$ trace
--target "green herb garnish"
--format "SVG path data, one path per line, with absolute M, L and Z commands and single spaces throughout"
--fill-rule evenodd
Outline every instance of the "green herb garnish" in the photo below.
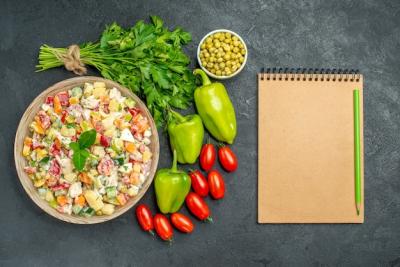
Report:
M 117 164 L 121 166 L 122 165 L 124 164 L 124 157 L 118 157 L 113 160 L 117 163 Z
M 96 139 L 96 131 L 92 129 L 84 132 L 80 135 L 78 142 L 79 146 L 81 149 L 88 148 L 92 145 L 93 145 Z
M 66 127 L 70 129 L 71 128 L 75 128 L 75 124 L 73 123 L 68 123 L 67 122 Z
M 51 157 L 47 156 L 45 157 L 42 159 L 41 159 L 39 163 L 42 164 L 47 164 L 49 162 L 50 158 Z
M 72 149 L 74 153 L 72 158 L 75 168 L 79 171 L 83 170 L 83 169 L 85 165 L 86 161 L 90 154 L 88 150 L 89 147 L 94 144 L 94 143 L 96 139 L 96 131 L 94 130 L 90 130 L 82 133 L 79 138 L 77 142 L 71 142 L 69 145 L 71 149 Z
M 80 148 L 80 147 L 78 143 L 76 142 L 71 142 L 69 145 L 69 146 L 74 152 L 81 149 Z
M 164 112 L 172 107 L 182 109 L 186 109 L 192 100 L 195 87 L 195 78 L 187 66 L 190 62 L 189 57 L 182 51 L 182 46 L 191 41 L 191 34 L 184 31 L 179 27 L 172 31 L 163 25 L 163 21 L 158 16 L 151 16 L 151 23 L 148 24 L 142 21 L 138 21 L 135 26 L 125 29 L 115 23 L 107 26 L 98 43 L 86 43 L 79 46 L 80 63 L 93 66 L 106 78 L 116 81 L 129 88 L 140 97 L 145 100 L 158 126 L 162 125 L 165 121 Z M 69 53 L 69 48 L 54 48 L 44 44 L 40 49 L 38 71 L 42 71 L 51 68 L 62 66 Z M 87 70 L 84 68 L 74 72 L 84 74 Z

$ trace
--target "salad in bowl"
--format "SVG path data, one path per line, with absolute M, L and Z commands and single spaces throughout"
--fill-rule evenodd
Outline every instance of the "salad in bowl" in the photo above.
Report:
M 144 104 L 128 95 L 122 94 L 119 88 L 107 85 L 105 81 L 87 81 L 64 90 L 58 90 L 54 93 L 46 95 L 43 99 L 28 125 L 28 130 L 23 138 L 23 144 L 20 152 L 25 159 L 24 174 L 28 176 L 31 184 L 36 191 L 36 195 L 53 210 L 64 216 L 80 217 L 86 219 L 93 217 L 98 217 L 114 216 L 120 209 L 126 211 L 126 206 L 133 206 L 135 199 L 140 198 L 148 187 L 154 175 L 158 159 L 158 137 L 154 123 Z

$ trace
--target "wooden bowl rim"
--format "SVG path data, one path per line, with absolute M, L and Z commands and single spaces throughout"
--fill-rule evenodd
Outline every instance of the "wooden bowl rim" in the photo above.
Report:
M 95 76 L 82 76 L 68 79 L 58 82 L 49 87 L 37 96 L 26 109 L 19 122 L 14 141 L 14 159 L 15 165 L 19 179 L 25 191 L 35 204 L 49 215 L 65 222 L 77 224 L 93 224 L 105 222 L 116 218 L 129 210 L 142 198 L 149 188 L 154 178 L 157 169 L 159 158 L 159 149 L 160 149 L 158 133 L 154 120 L 147 107 L 141 99 L 131 91 L 125 87 L 113 81 Z M 86 82 L 105 82 L 107 88 L 114 87 L 118 89 L 124 96 L 128 96 L 134 99 L 144 113 L 148 117 L 152 131 L 152 141 L 151 146 L 153 146 L 152 157 L 152 163 L 149 175 L 136 196 L 130 199 L 124 206 L 117 208 L 112 215 L 93 216 L 88 218 L 71 214 L 71 215 L 60 213 L 49 205 L 45 200 L 41 199 L 31 180 L 21 167 L 21 160 L 26 166 L 26 160 L 22 155 L 22 149 L 17 149 L 26 135 L 22 136 L 24 129 L 29 126 L 32 120 L 28 120 L 32 113 L 36 114 L 39 109 L 36 105 L 42 105 L 43 100 L 46 96 L 55 94 L 60 91 L 67 90 L 76 86 L 81 86 Z M 35 108 L 37 112 L 32 112 Z

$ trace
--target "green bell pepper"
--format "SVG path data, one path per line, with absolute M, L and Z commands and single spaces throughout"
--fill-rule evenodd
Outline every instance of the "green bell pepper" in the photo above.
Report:
M 188 174 L 183 171 L 177 169 L 177 154 L 174 149 L 173 163 L 171 169 L 161 169 L 157 171 L 154 184 L 157 201 L 158 206 L 161 212 L 165 214 L 169 213 L 173 213 L 178 211 L 182 205 L 184 201 L 186 196 L 189 192 L 191 185 L 191 180 Z
M 170 119 L 168 125 L 168 130 L 170 141 L 172 151 L 177 150 L 177 161 L 183 164 L 187 163 L 191 164 L 195 163 L 200 153 L 203 141 L 204 133 L 204 128 L 200 116 L 196 114 L 184 116 L 172 110 L 169 111 Z
M 212 136 L 218 140 L 230 144 L 232 144 L 236 135 L 237 131 L 235 111 L 228 94 L 223 84 L 216 82 L 211 84 L 210 80 L 204 71 L 200 69 L 193 70 L 195 75 L 200 75 L 202 79 L 202 86 L 197 88 L 194 94 L 194 98 L 197 110 L 205 126 Z

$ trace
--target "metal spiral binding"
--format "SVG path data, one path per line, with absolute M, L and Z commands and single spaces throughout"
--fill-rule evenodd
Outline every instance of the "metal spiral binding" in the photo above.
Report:
M 354 69 L 341 69 L 307 68 L 268 68 L 266 69 L 262 68 L 260 78 L 262 80 L 268 80 L 291 81 L 299 80 L 306 81 L 331 81 L 350 82 L 359 81 L 361 75 L 358 70 Z

